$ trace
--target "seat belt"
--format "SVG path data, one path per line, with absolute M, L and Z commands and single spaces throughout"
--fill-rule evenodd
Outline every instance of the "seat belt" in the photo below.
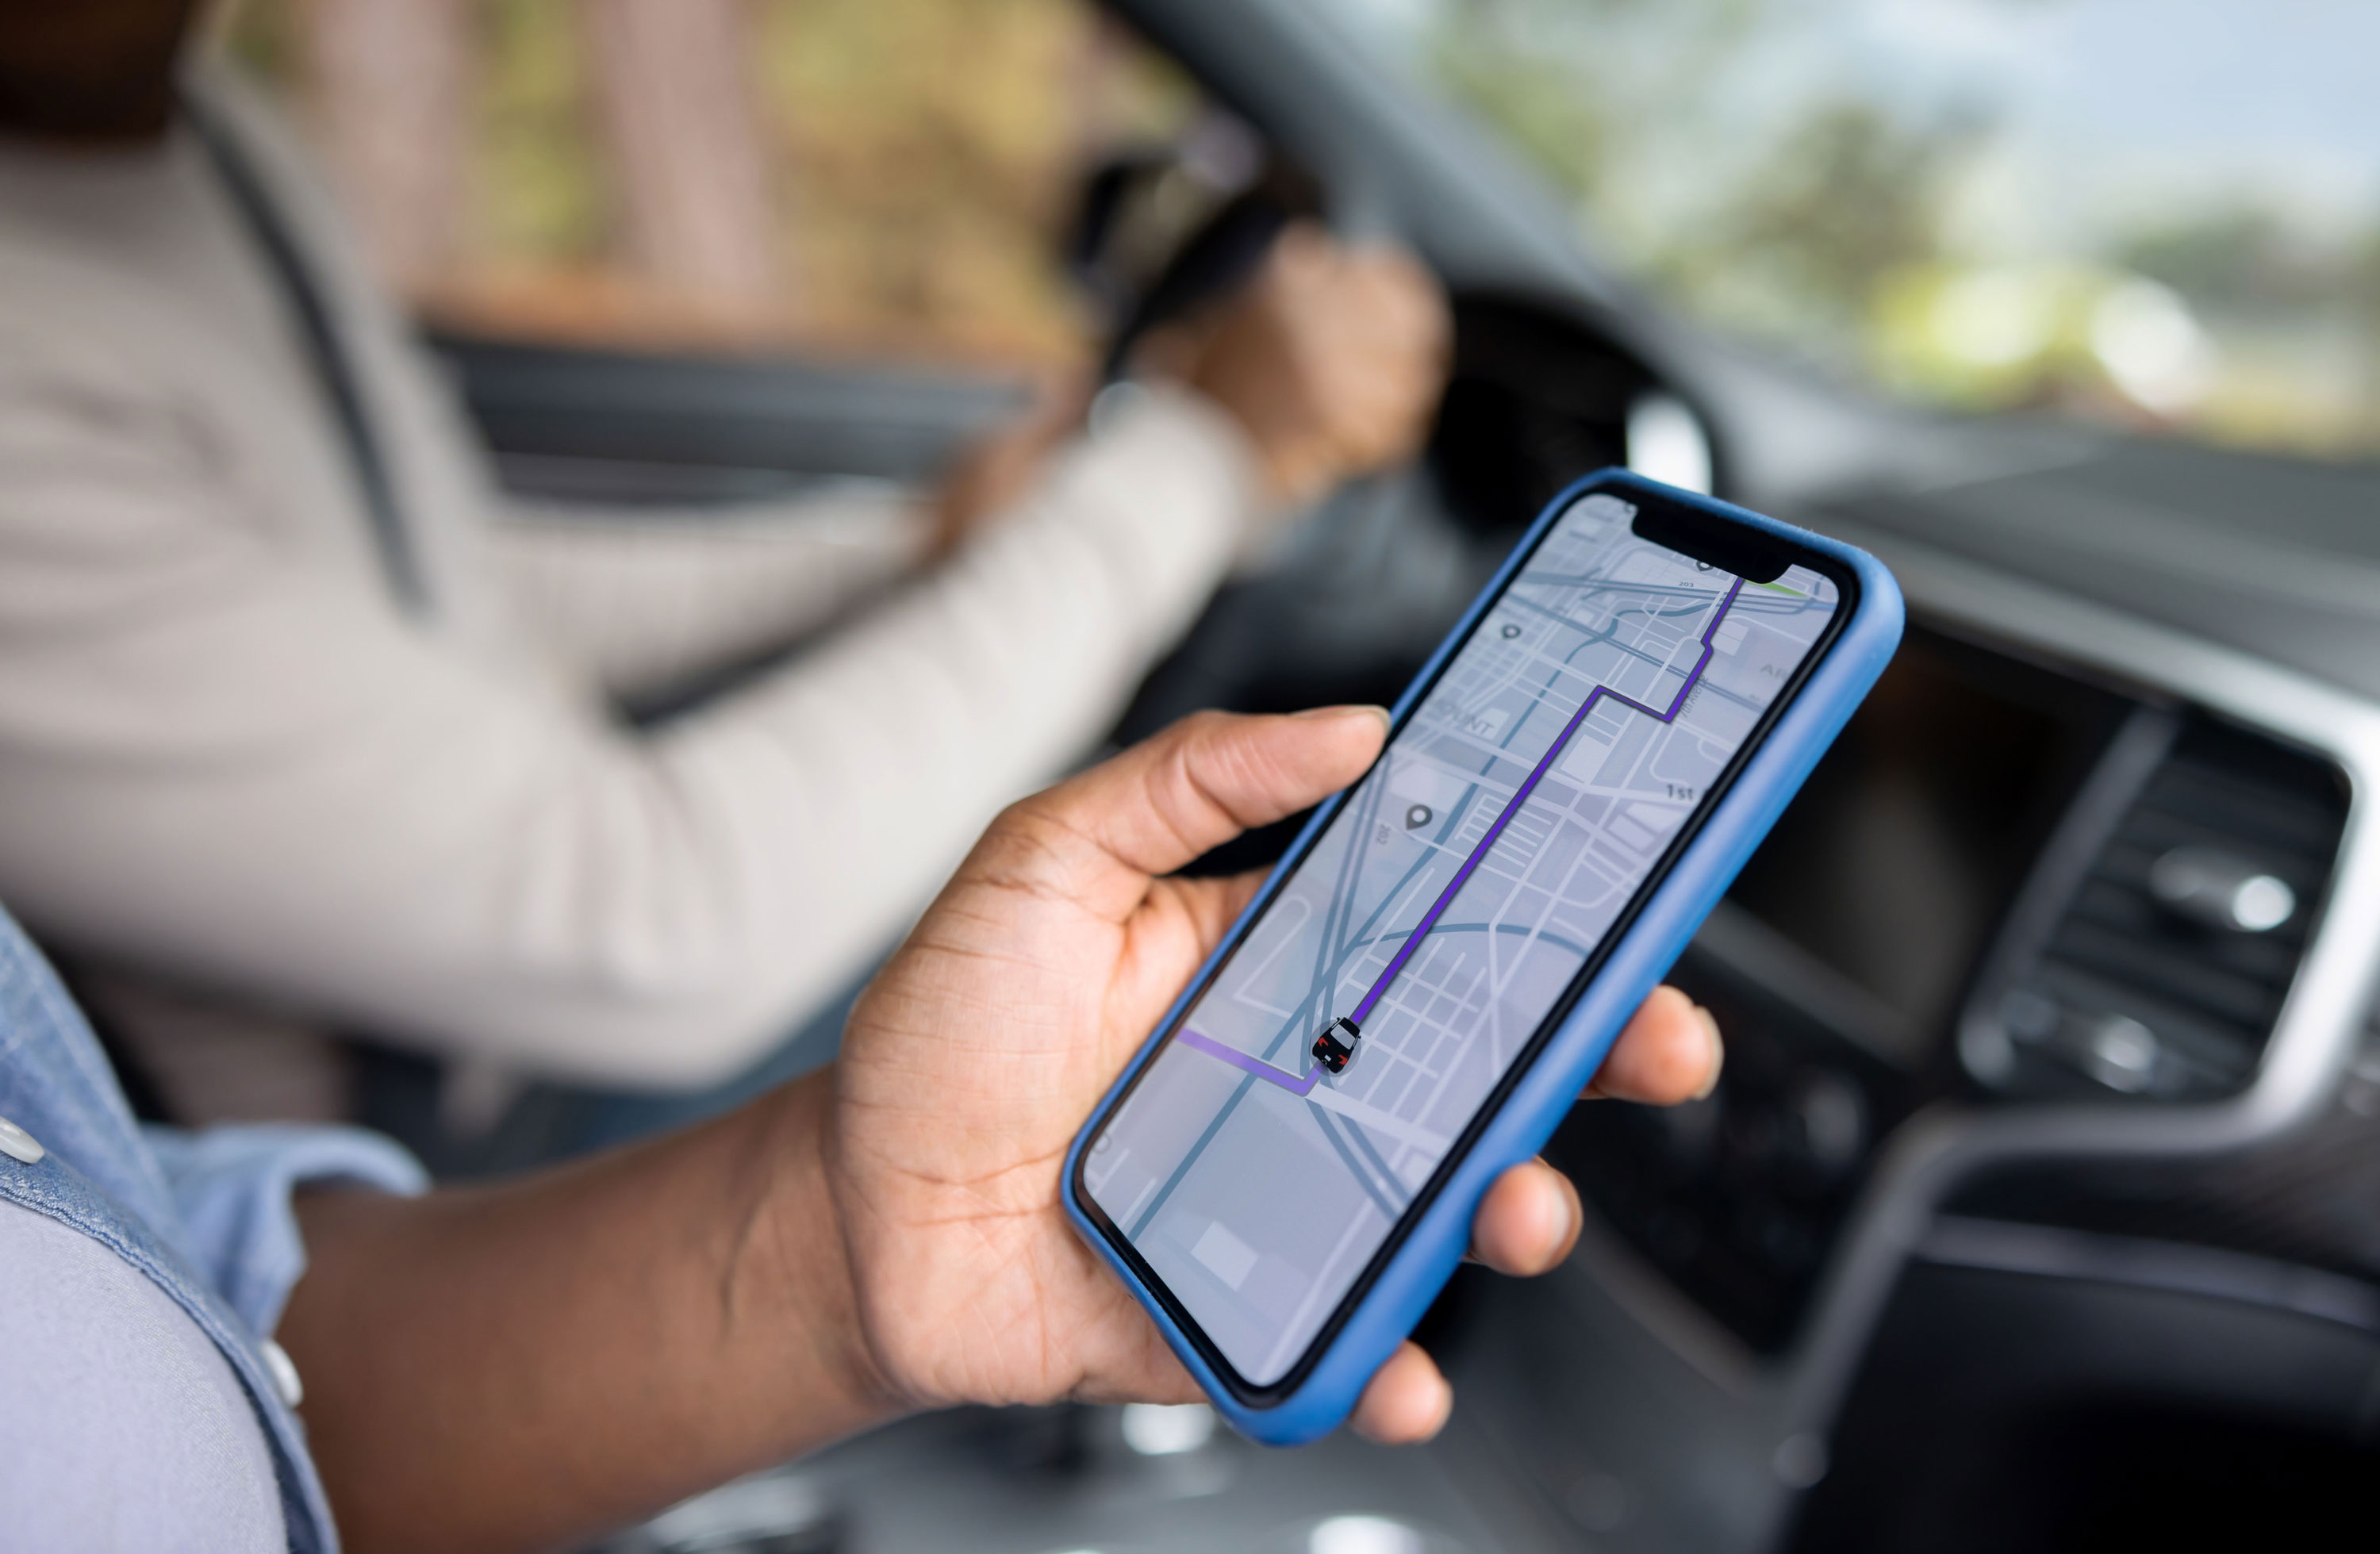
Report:
M 419 617 L 430 613 L 431 599 L 382 447 L 367 413 L 353 366 L 330 310 L 290 229 L 231 127 L 218 121 L 212 110 L 186 92 L 180 100 L 184 117 L 225 185 L 252 237 L 274 273 L 297 324 L 317 385 L 330 404 L 362 498 L 384 578 L 402 613 Z

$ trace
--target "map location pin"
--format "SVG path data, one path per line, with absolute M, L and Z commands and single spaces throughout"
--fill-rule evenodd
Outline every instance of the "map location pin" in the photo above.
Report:
M 1434 818 L 1434 812 L 1427 805 L 1415 804 L 1408 808 L 1405 814 L 1405 824 L 1407 829 L 1416 829 L 1428 823 Z

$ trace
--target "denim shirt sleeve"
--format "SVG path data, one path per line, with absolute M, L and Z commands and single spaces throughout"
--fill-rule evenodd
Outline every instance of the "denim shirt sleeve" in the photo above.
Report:
M 273 1333 L 291 1291 L 305 1269 L 307 1256 L 291 1199 L 299 1186 L 335 1182 L 394 1193 L 418 1194 L 429 1184 L 425 1172 L 408 1154 L 390 1141 L 359 1129 L 284 1124 L 220 1126 L 197 1133 L 147 1125 L 140 1131 L 162 1171 L 179 1221 L 182 1244 L 219 1293 L 257 1335 Z

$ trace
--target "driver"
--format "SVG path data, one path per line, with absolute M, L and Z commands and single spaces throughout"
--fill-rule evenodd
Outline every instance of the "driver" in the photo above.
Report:
M 492 487 L 440 377 L 370 281 L 290 138 L 213 66 L 185 59 L 192 0 L 0 1 L 0 889 L 34 930 L 83 961 L 397 1038 L 520 1072 L 634 1089 L 700 1087 L 746 1068 L 842 989 L 895 938 L 994 809 L 1080 758 L 1241 553 L 1338 481 L 1412 457 L 1441 385 L 1449 327 L 1434 284 L 1407 258 L 1293 231 L 1245 290 L 1162 353 L 1172 368 L 1088 432 L 1014 441 L 970 463 L 939 504 L 811 501 L 699 526 L 522 522 Z M 657 727 L 625 727 L 607 697 L 782 643 L 834 617 L 824 643 Z M 136 1037 L 188 1007 L 103 977 L 85 988 Z

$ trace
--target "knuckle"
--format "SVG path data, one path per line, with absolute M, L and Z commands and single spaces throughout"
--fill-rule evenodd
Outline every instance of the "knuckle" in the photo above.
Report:
M 1186 715 L 1172 725 L 1168 733 L 1173 744 L 1184 747 L 1207 744 L 1220 737 L 1241 719 L 1234 715 L 1216 709 L 1203 709 Z

